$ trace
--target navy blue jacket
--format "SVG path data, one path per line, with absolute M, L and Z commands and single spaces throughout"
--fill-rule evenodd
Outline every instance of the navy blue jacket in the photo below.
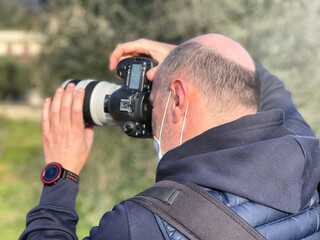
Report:
M 192 181 L 209 189 L 211 193 L 232 209 L 254 227 L 268 239 L 320 239 L 319 226 L 320 212 L 319 199 L 316 188 L 320 178 L 320 155 L 319 142 L 311 129 L 305 122 L 292 102 L 290 94 L 279 80 L 257 63 L 261 81 L 261 107 L 259 113 L 243 117 L 235 121 L 213 128 L 173 149 L 164 155 L 157 169 L 156 182 L 169 177 L 176 177 Z M 75 209 L 75 201 L 78 190 L 78 184 L 60 179 L 56 185 L 44 187 L 39 205 L 30 211 L 27 216 L 27 226 L 20 239 L 77 239 L 75 229 L 78 218 Z M 181 235 L 170 226 L 144 208 L 128 201 L 123 204 L 116 205 L 112 211 L 106 213 L 102 218 L 98 227 L 92 228 L 89 239 L 184 239 Z

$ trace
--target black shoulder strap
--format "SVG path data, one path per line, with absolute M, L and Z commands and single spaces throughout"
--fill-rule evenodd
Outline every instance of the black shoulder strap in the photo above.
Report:
M 158 216 L 184 235 L 191 240 L 210 240 L 214 239 L 225 240 L 265 240 L 265 238 L 228 207 L 199 186 L 191 182 L 179 179 L 169 180 L 160 181 L 150 188 L 128 200 L 134 202 L 146 208 Z

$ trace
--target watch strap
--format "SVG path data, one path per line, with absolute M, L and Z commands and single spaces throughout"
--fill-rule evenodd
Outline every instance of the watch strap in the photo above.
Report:
M 73 181 L 77 183 L 79 182 L 79 176 L 76 174 L 68 170 L 64 169 L 61 177 L 62 178 L 64 179 Z

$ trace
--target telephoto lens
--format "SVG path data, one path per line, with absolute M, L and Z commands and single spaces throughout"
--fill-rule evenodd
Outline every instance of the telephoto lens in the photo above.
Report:
M 122 86 L 104 81 L 98 81 L 93 79 L 83 80 L 78 80 L 72 79 L 74 80 L 66 80 L 62 85 L 65 89 L 69 83 L 73 83 L 77 86 L 75 91 L 81 88 L 85 89 L 85 94 L 83 106 L 83 116 L 85 124 L 101 126 L 106 125 L 119 125 L 115 119 L 107 112 L 105 110 L 106 101 L 108 96 L 112 95 L 113 92 L 119 89 Z
M 117 66 L 117 76 L 123 80 L 122 86 L 104 81 L 98 81 L 93 79 L 83 80 L 77 80 L 75 79 L 66 81 L 62 86 L 64 87 L 73 82 L 76 86 L 76 90 L 80 88 L 85 89 L 85 94 L 83 106 L 83 116 L 85 124 L 102 126 L 105 125 L 119 125 L 128 136 L 142 138 L 153 138 L 151 122 L 152 112 L 152 106 L 149 100 L 152 87 L 152 82 L 147 79 L 146 72 L 157 65 L 157 62 L 150 58 L 138 57 L 127 58 L 120 61 Z

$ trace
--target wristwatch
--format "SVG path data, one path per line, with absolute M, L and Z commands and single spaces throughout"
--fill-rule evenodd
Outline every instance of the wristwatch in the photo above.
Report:
M 41 178 L 45 185 L 52 185 L 56 183 L 60 178 L 73 181 L 77 183 L 79 182 L 79 176 L 76 174 L 63 168 L 60 163 L 52 162 L 54 163 L 49 163 L 43 170 L 41 174 Z

